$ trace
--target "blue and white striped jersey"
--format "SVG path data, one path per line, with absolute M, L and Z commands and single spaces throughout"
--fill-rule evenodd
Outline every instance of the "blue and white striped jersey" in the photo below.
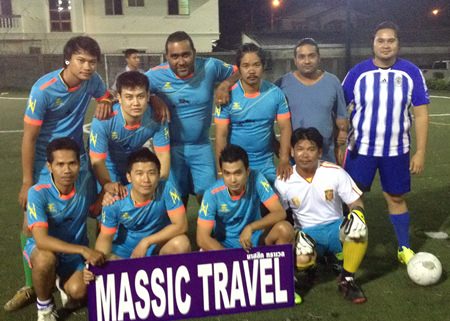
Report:
M 350 117 L 351 128 L 348 139 L 348 146 L 349 150 L 355 151 L 362 155 L 375 156 L 397 156 L 409 152 L 410 144 L 410 133 L 411 121 L 410 106 L 417 106 L 429 104 L 429 97 L 424 78 L 418 67 L 405 59 L 398 59 L 392 67 L 385 69 L 375 66 L 371 58 L 360 63 L 350 70 L 343 82 L 343 87 L 347 105 L 354 104 Z

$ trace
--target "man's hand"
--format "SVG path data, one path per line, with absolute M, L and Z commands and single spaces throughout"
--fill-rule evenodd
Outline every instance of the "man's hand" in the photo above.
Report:
M 240 244 L 241 244 L 243 249 L 248 252 L 252 247 L 251 239 L 253 232 L 253 230 L 251 226 L 249 225 L 247 225 L 243 230 L 240 235 Z
M 310 255 L 314 254 L 315 248 L 315 240 L 308 235 L 302 231 L 298 231 L 296 234 L 295 249 L 296 253 L 294 254 L 299 255 Z
M 102 207 L 109 206 L 115 203 L 119 198 L 117 195 L 109 193 L 110 192 L 105 192 L 102 198 L 102 202 L 101 203 Z
M 102 252 L 86 247 L 84 247 L 81 254 L 82 254 L 87 263 L 94 265 L 94 266 L 101 265 L 105 262 L 105 256 Z
M 344 220 L 341 226 L 341 230 L 342 230 L 345 236 L 345 241 L 350 241 L 366 239 L 367 237 L 367 228 L 365 219 L 364 214 L 364 209 L 360 207 L 354 207 Z
M 26 210 L 27 201 L 28 191 L 31 187 L 34 184 L 30 183 L 23 183 L 19 192 L 18 199 L 19 204 L 23 210 Z
M 127 188 L 124 186 L 119 182 L 107 182 L 103 187 L 104 191 L 118 197 L 120 199 L 121 199 L 125 198 L 128 194 Z
M 410 170 L 411 174 L 420 174 L 422 173 L 424 169 L 425 157 L 425 153 L 423 152 L 417 151 L 412 157 L 410 163 Z
M 220 106 L 228 104 L 230 100 L 230 82 L 226 80 L 225 80 L 218 85 L 215 91 L 215 105 Z
M 112 102 L 109 100 L 105 99 L 97 103 L 97 106 L 95 112 L 95 117 L 100 120 L 102 120 L 109 119 L 112 112 Z
M 84 268 L 83 271 L 83 280 L 86 285 L 88 285 L 90 282 L 95 280 L 95 275 L 91 271 L 86 268 Z
M 289 162 L 289 160 L 280 160 L 277 169 L 277 177 L 280 177 L 281 180 L 285 180 L 289 178 L 293 172 L 293 169 Z
M 131 255 L 131 258 L 141 258 L 146 256 L 146 253 L 149 247 L 148 241 L 147 243 L 145 240 L 146 239 L 142 239 L 134 249 Z

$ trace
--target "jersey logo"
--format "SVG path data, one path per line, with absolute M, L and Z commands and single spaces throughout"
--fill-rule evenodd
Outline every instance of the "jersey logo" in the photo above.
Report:
M 234 102 L 232 106 L 232 110 L 240 110 L 242 109 L 240 104 L 238 103 L 240 102 Z
M 230 211 L 227 205 L 228 204 L 221 204 L 220 207 L 219 211 L 225 213 L 229 212 Z
M 181 199 L 178 193 L 176 192 L 178 191 L 171 190 L 169 193 L 171 197 L 173 203 L 175 204 L 178 202 L 176 201 L 181 201 Z
M 300 205 L 301 203 L 299 198 L 297 197 L 295 197 L 291 199 L 290 202 L 296 206 L 296 207 L 300 207 Z
M 395 79 L 395 85 L 399 87 L 403 86 L 402 85 L 402 76 L 396 76 Z
M 215 106 L 215 116 L 220 116 L 221 112 L 221 106 Z
M 260 182 L 263 187 L 267 193 L 268 192 L 269 192 L 271 187 L 270 186 L 270 185 L 267 180 L 263 180 Z
M 62 99 L 58 97 L 55 101 L 55 107 L 57 107 L 61 105 L 62 103 Z
M 163 87 L 163 89 L 169 90 L 167 89 L 173 89 L 170 82 L 166 82 Z
M 202 215 L 207 216 L 208 208 L 209 205 L 207 203 L 203 202 L 202 201 L 201 207 L 199 213 L 200 214 L 204 214 Z
M 30 97 L 28 103 L 28 108 L 30 109 L 32 113 L 34 113 L 36 105 L 36 99 L 32 100 L 32 97 Z
M 101 221 L 104 223 L 106 220 L 106 214 L 104 210 L 102 210 L 101 217 Z
M 325 199 L 328 201 L 332 201 L 334 198 L 334 193 L 332 189 L 329 189 L 324 191 L 325 193 Z
M 125 220 L 131 219 L 130 218 L 130 216 L 128 212 L 126 212 L 122 214 L 121 218 Z
M 165 139 L 169 139 L 170 137 L 169 133 L 169 129 L 167 128 L 168 127 L 164 128 L 164 135 Z
M 51 213 L 55 213 L 56 212 L 56 208 L 54 203 L 49 203 L 47 206 L 47 211 Z
M 223 66 L 228 68 L 229 66 L 230 68 L 230 64 L 224 62 L 223 65 Z
M 96 146 L 97 138 L 97 134 L 94 134 L 91 130 L 90 137 L 90 141 L 93 145 L 94 147 Z
M 28 210 L 30 214 L 35 218 L 33 219 L 37 219 L 37 215 L 35 207 L 35 206 L 34 202 L 31 207 L 29 203 L 28 206 Z
M 114 130 L 111 134 L 111 139 L 113 140 L 117 140 L 119 137 L 118 133 L 115 131 Z

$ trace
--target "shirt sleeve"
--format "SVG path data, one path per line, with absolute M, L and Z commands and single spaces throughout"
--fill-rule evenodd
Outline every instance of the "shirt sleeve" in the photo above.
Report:
M 256 175 L 256 190 L 261 201 L 264 205 L 268 204 L 274 200 L 278 200 L 278 197 L 273 190 L 270 184 L 264 176 L 264 175 L 258 172 Z
M 173 184 L 169 181 L 168 180 L 165 184 L 164 191 L 164 200 L 168 215 L 170 216 L 175 215 L 181 214 L 185 215 L 185 208 L 183 202 L 182 202 L 180 194 Z
M 108 139 L 109 139 L 107 131 L 108 120 L 98 120 L 97 118 L 93 118 L 91 128 L 89 139 L 89 153 L 90 157 L 95 158 L 107 159 L 108 147 Z
M 336 118 L 341 119 L 347 119 L 347 111 L 343 88 L 341 87 L 337 78 L 335 78 L 335 84 L 334 82 L 336 94 L 335 106 Z
M 40 187 L 35 185 L 28 191 L 27 211 L 28 227 L 30 231 L 34 226 L 43 227 L 48 227 L 48 218 L 46 212 L 45 213 L 46 207 L 46 203 L 41 191 L 40 193 L 35 189 Z
M 159 124 L 159 128 L 155 133 L 153 138 L 153 142 L 155 151 L 160 152 L 169 151 L 170 149 L 170 137 L 169 130 L 167 122 L 162 123 L 164 124 Z
M 116 201 L 114 204 L 107 206 L 104 207 L 102 211 L 101 218 L 101 231 L 105 232 L 108 234 L 114 234 L 117 230 L 119 223 L 119 222 L 118 218 L 121 213 L 120 212 L 119 201 Z
M 427 86 L 426 85 L 425 79 L 420 69 L 416 68 L 414 73 L 410 76 L 412 76 L 413 84 L 413 88 L 411 100 L 413 106 L 418 106 L 425 105 L 430 103 L 429 95 Z
M 215 221 L 215 217 L 217 210 L 217 205 L 216 198 L 217 197 L 212 194 L 210 189 L 205 192 L 205 193 L 203 197 L 201 205 L 198 212 L 198 221 L 201 225 L 202 222 L 205 223 L 213 224 Z
M 92 96 L 98 100 L 100 100 L 109 96 L 109 92 L 107 90 L 106 86 L 101 77 L 98 73 L 94 73 L 94 74 L 90 80 L 90 86 Z
M 278 87 L 273 87 L 276 91 L 277 99 L 277 120 L 282 119 L 290 119 L 290 113 L 285 95 L 284 94 Z
M 285 188 L 284 189 L 285 184 L 280 180 L 277 178 L 275 181 L 274 185 L 275 191 L 279 197 L 283 208 L 287 210 L 289 207 L 288 199 L 286 195 Z
M 45 91 L 40 89 L 36 84 L 32 88 L 27 102 L 27 106 L 25 111 L 24 122 L 32 125 L 41 126 L 43 122 L 47 109 L 50 103 L 49 98 L 45 93 Z
M 222 106 L 217 106 L 215 107 L 214 122 L 217 123 L 229 124 L 230 122 L 230 107 L 233 102 L 232 100 L 230 103 L 230 104 Z
M 342 87 L 343 89 L 345 102 L 347 106 L 352 102 L 354 101 L 354 90 L 355 82 L 353 69 L 347 73 L 347 74 L 342 83 Z
M 237 67 L 233 65 L 227 63 L 215 58 L 209 58 L 210 60 L 213 64 L 215 68 L 216 72 L 216 81 L 222 81 L 226 79 L 230 76 L 237 71 Z
M 362 192 L 357 186 L 348 173 L 344 169 L 340 168 L 338 170 L 338 184 L 337 191 L 341 199 L 347 204 L 352 203 L 362 196 Z

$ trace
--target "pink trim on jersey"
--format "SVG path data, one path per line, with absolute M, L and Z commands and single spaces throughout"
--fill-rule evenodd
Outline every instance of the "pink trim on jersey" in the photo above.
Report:
M 111 234 L 115 234 L 116 230 L 117 232 L 117 227 L 113 227 L 111 228 L 106 226 L 102 224 L 101 225 L 100 232 L 104 232 L 103 233 L 111 235 Z
M 214 226 L 215 222 L 214 220 L 208 220 L 202 219 L 199 217 L 197 221 L 197 224 L 200 225 L 207 227 L 211 227 L 212 228 Z
M 141 127 L 141 123 L 139 123 L 135 125 L 126 125 L 123 127 L 129 130 L 135 130 Z
M 98 159 L 106 159 L 107 157 L 107 153 L 98 153 L 91 150 L 90 151 L 89 153 L 90 157 Z
M 259 96 L 260 95 L 260 91 L 258 91 L 254 93 L 246 93 L 244 90 L 244 96 L 247 98 L 255 98 Z
M 34 227 L 37 227 L 48 228 L 48 222 L 38 222 L 34 223 L 30 225 L 28 225 L 28 229 L 31 231 Z
M 221 186 L 220 186 L 212 190 L 211 189 L 211 194 L 213 194 L 213 195 L 227 188 L 225 187 L 227 186 L 223 185 Z
M 31 260 L 25 250 L 24 249 L 22 253 L 25 258 L 25 259 L 27 262 L 29 267 L 32 268 Z
M 164 69 L 168 69 L 169 67 L 168 63 L 167 65 L 157 66 L 156 66 L 150 69 L 153 70 Z
M 228 125 L 230 123 L 230 119 L 224 119 L 215 117 L 214 120 L 215 123 L 217 124 L 221 124 Z
M 78 90 L 81 86 L 81 84 L 77 85 L 78 86 L 68 88 L 68 92 L 74 92 Z
M 60 198 L 63 200 L 68 200 L 74 196 L 76 191 L 75 192 L 75 187 L 74 187 L 69 194 L 60 194 Z
M 233 69 L 233 74 L 235 74 L 238 70 L 238 66 L 236 65 L 232 65 Z
M 238 85 L 238 83 L 235 83 L 231 88 L 231 90 L 235 89 Z
M 185 215 L 185 209 L 184 205 L 180 205 L 178 208 L 170 210 L 167 210 L 168 216 L 181 215 Z
M 245 192 L 245 187 L 242 192 L 238 195 L 231 195 L 230 193 L 230 196 L 233 201 L 240 200 L 244 194 Z
M 31 125 L 36 126 L 41 126 L 43 122 L 43 120 L 39 120 L 33 119 L 29 117 L 26 114 L 24 117 L 24 122 Z
M 152 199 L 145 201 L 141 203 L 135 202 L 134 201 L 134 205 L 136 208 L 140 208 L 143 207 L 147 205 L 151 202 L 152 202 Z
M 42 185 L 37 185 L 33 188 L 37 191 L 40 191 L 42 189 L 46 189 L 51 188 L 52 185 L 50 184 L 40 184 Z
M 277 120 L 288 119 L 292 118 L 291 117 L 291 116 L 290 112 L 288 112 L 281 114 L 277 114 Z
M 109 91 L 107 89 L 105 93 L 103 96 L 102 96 L 98 98 L 96 98 L 96 101 L 99 102 L 103 100 L 108 99 L 111 95 Z
M 170 144 L 167 144 L 163 146 L 154 146 L 154 151 L 157 152 L 169 152 L 170 150 Z
M 266 207 L 270 205 L 273 202 L 278 200 L 279 199 L 277 195 L 278 194 L 273 194 L 272 196 L 262 203 L 266 206 Z
M 56 79 L 55 77 L 51 79 L 39 87 L 39 88 L 41 91 L 48 87 L 57 81 L 57 77 Z
M 183 80 L 192 78 L 194 76 L 194 72 L 184 77 L 180 77 L 175 73 L 173 74 L 177 77 L 176 78 Z

